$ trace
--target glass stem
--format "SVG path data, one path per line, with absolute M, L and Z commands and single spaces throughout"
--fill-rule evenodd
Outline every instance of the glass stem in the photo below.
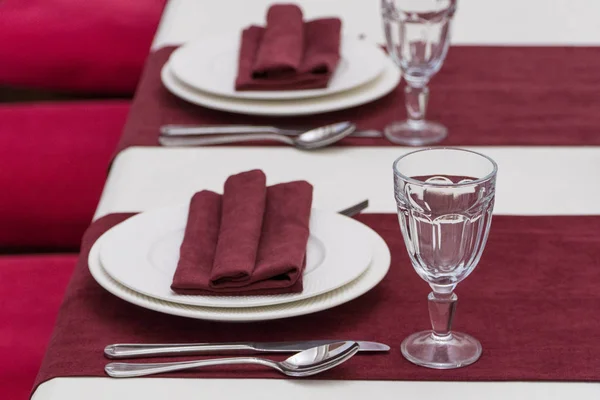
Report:
M 430 319 L 433 330 L 433 334 L 434 338 L 442 340 L 451 338 L 451 327 L 456 308 L 456 305 L 458 298 L 453 292 L 447 293 L 441 293 L 431 292 L 428 296 L 428 304 Z
M 419 124 L 424 121 L 429 95 L 429 90 L 427 86 L 415 87 L 408 85 L 405 88 L 405 98 L 408 120 L 409 123 Z

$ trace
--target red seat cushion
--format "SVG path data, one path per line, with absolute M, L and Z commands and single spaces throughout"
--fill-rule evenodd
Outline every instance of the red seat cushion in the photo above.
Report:
M 112 0 L 2 0 L 0 4 L 0 61 L 0 85 L 99 93 L 133 93 L 147 55 L 166 0 L 142 0 L 134 1 Z
M 95 102 L 10 105 L 0 105 L 0 248 L 55 248 L 77 249 L 83 233 L 90 223 L 102 191 L 111 158 L 115 149 L 129 109 L 129 101 L 96 101 Z
M 77 260 L 77 255 L 47 255 L 45 256 L 0 256 L 0 293 L 2 297 L 0 303 L 0 353 L 3 361 L 0 365 L 0 378 L 1 398 L 15 400 L 27 400 L 38 371 L 58 313 L 66 287 Z

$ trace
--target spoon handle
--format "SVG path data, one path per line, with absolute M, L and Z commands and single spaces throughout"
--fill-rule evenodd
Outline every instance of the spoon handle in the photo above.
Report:
M 189 136 L 185 137 L 181 136 L 180 137 L 159 135 L 159 143 L 164 146 L 202 146 L 233 143 L 251 141 L 257 141 L 270 140 L 282 142 L 290 145 L 294 145 L 294 139 L 285 135 L 270 133 L 257 133 L 255 134 L 232 134 L 220 136 L 211 136 L 193 137 Z
M 137 377 L 163 373 L 211 366 L 220 365 L 247 364 L 258 364 L 272 367 L 279 370 L 276 363 L 272 361 L 253 357 L 237 357 L 233 358 L 226 358 L 188 361 L 180 362 L 158 363 L 124 363 L 122 362 L 110 363 L 105 366 L 105 371 L 110 377 L 121 378 Z

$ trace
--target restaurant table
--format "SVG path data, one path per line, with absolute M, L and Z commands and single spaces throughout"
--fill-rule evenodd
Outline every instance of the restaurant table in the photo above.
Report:
M 189 148 L 130 147 L 115 157 L 95 218 L 118 212 L 141 211 L 185 201 L 198 189 L 220 189 L 225 177 L 234 172 L 257 167 L 265 170 L 270 183 L 300 178 L 309 180 L 315 187 L 315 207 L 338 210 L 365 198 L 370 200 L 369 212 L 395 212 L 392 184 L 392 160 L 412 149 L 404 147 L 332 148 L 317 152 L 301 152 L 292 148 L 272 147 L 233 147 Z M 366 397 L 382 399 L 481 399 L 565 399 L 600 398 L 600 383 L 516 382 L 456 382 L 287 380 L 283 379 L 180 379 L 156 377 L 150 379 L 56 378 L 40 385 L 32 398 L 36 400 L 115 399 L 227 398 L 262 399 L 357 399 Z M 600 170 L 600 147 L 474 147 L 499 162 L 496 214 L 508 215 L 600 215 L 600 185 L 597 177 Z M 453 30 L 453 44 L 538 45 L 600 45 L 600 28 L 596 18 L 600 13 L 600 1 L 538 0 L 519 1 L 460 0 Z M 167 6 L 152 49 L 179 44 L 203 35 L 234 30 L 248 24 L 261 22 L 269 1 L 259 0 L 171 0 Z M 378 0 L 299 0 L 308 17 L 336 14 L 343 18 L 346 31 L 361 35 L 380 43 L 382 39 Z M 399 343 L 390 343 L 394 352 L 399 351 Z

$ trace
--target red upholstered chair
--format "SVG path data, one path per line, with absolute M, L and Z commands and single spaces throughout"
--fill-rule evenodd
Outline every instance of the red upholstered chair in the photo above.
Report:
M 115 149 L 129 109 L 129 101 L 91 101 L 74 103 L 48 103 L 9 105 L 0 105 L 0 249 L 30 249 L 34 248 L 77 249 L 83 233 L 90 223 L 102 191 L 111 158 Z
M 14 400 L 25 400 L 29 398 L 29 394 L 38 371 L 55 322 L 64 292 L 77 260 L 77 255 L 48 255 L 44 256 L 0 256 L 0 353 L 3 361 L 0 365 L 0 398 Z
M 26 87 L 64 91 L 92 93 L 114 93 L 133 94 L 166 0 L 138 0 L 134 1 L 108 0 L 1 0 L 0 8 L 0 86 Z

